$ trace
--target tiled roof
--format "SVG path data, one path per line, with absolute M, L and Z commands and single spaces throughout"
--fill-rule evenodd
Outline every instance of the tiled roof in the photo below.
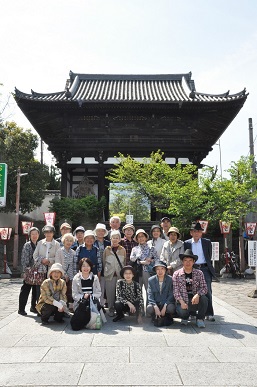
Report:
M 111 75 L 77 74 L 70 71 L 70 79 L 66 82 L 66 91 L 45 94 L 41 93 L 37 93 L 32 90 L 30 95 L 15 89 L 15 97 L 29 100 L 46 101 L 77 101 L 80 105 L 84 102 L 118 102 L 151 103 L 155 102 L 164 103 L 193 102 L 218 102 L 236 100 L 245 97 L 246 93 L 245 89 L 239 93 L 231 95 L 227 92 L 219 95 L 207 94 L 196 92 L 194 82 L 191 78 L 191 73 L 183 74 L 157 75 Z

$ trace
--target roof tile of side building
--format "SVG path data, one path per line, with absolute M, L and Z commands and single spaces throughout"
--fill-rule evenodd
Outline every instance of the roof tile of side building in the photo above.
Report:
M 138 102 L 149 103 L 154 102 L 167 103 L 190 102 L 219 102 L 235 100 L 246 97 L 246 89 L 236 94 L 230 95 L 229 92 L 217 95 L 204 93 L 200 93 L 196 91 L 194 82 L 191 78 L 191 72 L 185 74 L 129 75 L 85 74 L 81 74 L 70 72 L 70 78 L 66 83 L 66 90 L 60 92 L 48 93 L 38 93 L 31 90 L 31 94 L 27 94 L 15 89 L 15 94 L 16 98 L 38 101 L 71 101 L 94 102 Z

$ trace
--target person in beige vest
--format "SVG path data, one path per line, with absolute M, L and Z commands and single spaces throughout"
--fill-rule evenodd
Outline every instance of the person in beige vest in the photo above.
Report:
M 110 235 L 111 246 L 107 246 L 104 251 L 103 256 L 104 275 L 105 279 L 107 300 L 109 311 L 109 316 L 113 317 L 115 312 L 114 306 L 116 293 L 116 286 L 117 280 L 121 278 L 120 273 L 121 269 L 122 269 L 126 262 L 126 250 L 121 246 L 119 244 L 121 240 L 121 233 L 117 230 L 113 230 Z

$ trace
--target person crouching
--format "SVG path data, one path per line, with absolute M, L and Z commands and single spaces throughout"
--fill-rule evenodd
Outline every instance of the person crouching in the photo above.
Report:
M 124 318 L 124 312 L 129 312 L 136 315 L 137 323 L 140 324 L 142 323 L 142 316 L 144 309 L 144 304 L 141 287 L 138 282 L 134 281 L 135 272 L 132 266 L 128 265 L 122 268 L 120 272 L 121 279 L 117 281 L 116 288 L 116 299 L 115 304 L 116 316 L 113 320 L 114 323 Z
M 65 281 L 60 277 L 64 277 L 64 271 L 60 263 L 54 263 L 51 267 L 48 273 L 48 279 L 44 280 L 41 286 L 40 292 L 40 297 L 36 308 L 41 317 L 42 324 L 45 325 L 49 324 L 49 320 L 50 316 L 54 316 L 54 320 L 58 322 L 63 322 L 64 310 L 67 301 L 66 292 L 67 289 Z
M 156 261 L 153 269 L 157 274 L 149 278 L 148 287 L 148 299 L 149 303 L 147 306 L 147 314 L 151 316 L 153 321 L 157 318 L 162 317 L 167 317 L 167 321 L 172 323 L 176 308 L 175 307 L 175 300 L 173 294 L 173 288 L 172 277 L 167 274 L 167 264 L 162 261 Z

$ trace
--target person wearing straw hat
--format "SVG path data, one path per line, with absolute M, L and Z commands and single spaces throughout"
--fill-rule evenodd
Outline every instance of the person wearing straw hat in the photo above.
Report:
M 148 234 L 146 233 L 144 229 L 138 229 L 136 232 L 135 238 L 138 243 L 138 246 L 133 247 L 131 254 L 130 261 L 135 262 L 142 267 L 141 277 L 139 277 L 139 283 L 142 289 L 143 284 L 146 292 L 147 292 L 148 284 L 148 280 L 151 274 L 152 268 L 155 261 L 159 259 L 155 249 L 148 246 L 147 241 L 149 238 Z M 147 299 L 146 302 L 147 304 Z
M 42 324 L 45 325 L 49 324 L 49 320 L 50 316 L 54 315 L 54 320 L 58 322 L 63 322 L 64 313 L 67 301 L 66 292 L 67 289 L 65 280 L 61 279 L 64 275 L 64 271 L 62 265 L 59 263 L 54 263 L 49 270 L 48 274 L 48 278 L 42 283 L 40 297 L 36 308 L 41 317 Z
M 164 243 L 161 254 L 160 259 L 165 262 L 167 263 L 168 274 L 172 275 L 174 272 L 182 267 L 182 263 L 180 257 L 178 256 L 184 252 L 184 244 L 180 239 L 181 236 L 178 228 L 173 226 L 169 228 L 167 235 L 170 239 Z
M 154 266 L 154 270 L 156 274 L 149 279 L 147 292 L 148 296 L 147 314 L 151 316 L 153 321 L 155 318 L 162 317 L 167 317 L 167 322 L 172 323 L 176 308 L 175 307 L 175 300 L 173 294 L 173 288 L 172 277 L 167 274 L 167 266 L 165 262 L 161 261 L 156 261 Z
M 122 238 L 120 244 L 125 248 L 126 252 L 126 264 L 129 264 L 131 252 L 133 247 L 137 246 L 138 244 L 134 239 L 133 237 L 135 233 L 135 228 L 133 224 L 125 224 L 122 230 L 124 234 L 124 238 Z
M 206 313 L 206 319 L 210 321 L 215 321 L 214 314 L 212 299 L 212 282 L 213 278 L 217 279 L 214 268 L 212 264 L 212 245 L 210 240 L 202 237 L 203 231 L 201 224 L 198 222 L 193 222 L 191 226 L 190 233 L 192 238 L 185 241 L 184 246 L 185 249 L 191 249 L 196 256 L 197 254 L 198 258 L 194 267 L 202 271 L 203 272 L 208 289 L 207 297 L 208 299 L 208 307 Z
M 177 313 L 181 319 L 181 325 L 187 325 L 189 317 L 191 313 L 196 313 L 196 326 L 200 328 L 205 328 L 204 319 L 208 304 L 208 299 L 206 296 L 208 290 L 204 275 L 202 271 L 194 268 L 194 264 L 197 260 L 198 256 L 193 254 L 192 249 L 187 249 L 184 254 L 180 254 L 180 257 L 183 263 L 183 267 L 175 272 L 173 275 L 173 287 Z
M 142 317 L 144 310 L 144 304 L 141 287 L 140 287 L 139 283 L 133 280 L 135 273 L 134 269 L 131 265 L 126 265 L 121 269 L 120 274 L 122 278 L 117 281 L 116 288 L 116 299 L 115 304 L 116 316 L 113 320 L 114 323 L 124 318 L 124 313 L 128 312 L 135 315 L 138 324 L 142 324 Z
M 106 247 L 111 245 L 111 242 L 107 239 L 108 233 L 107 228 L 106 230 L 106 225 L 101 223 L 98 223 L 95 228 L 94 232 L 95 236 L 95 240 L 94 245 L 98 250 L 98 252 L 100 256 L 102 264 L 102 268 L 101 275 L 99 279 L 100 280 L 101 292 L 100 303 L 103 307 L 104 306 L 106 301 L 105 296 L 105 282 L 103 266 L 103 253 Z

